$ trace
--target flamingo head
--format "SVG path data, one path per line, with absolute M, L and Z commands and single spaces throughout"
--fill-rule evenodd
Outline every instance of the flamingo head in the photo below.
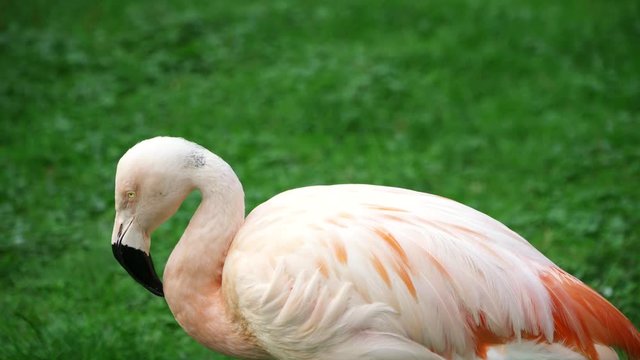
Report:
M 150 235 L 156 228 L 174 214 L 186 197 L 195 187 L 192 179 L 194 170 L 205 165 L 206 159 L 202 154 L 202 148 L 195 144 L 179 138 L 157 137 L 139 143 L 127 151 L 118 162 L 116 173 L 115 192 L 115 222 L 111 240 L 113 253 L 117 260 L 135 280 L 156 296 L 164 296 L 163 285 L 154 268 L 150 253 L 151 240 Z

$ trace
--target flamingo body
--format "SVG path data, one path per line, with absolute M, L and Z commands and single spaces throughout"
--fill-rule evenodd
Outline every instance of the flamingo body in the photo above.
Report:
M 190 189 L 199 188 L 203 193 L 203 201 L 169 260 L 164 273 L 164 294 L 175 317 L 188 333 L 207 346 L 232 355 L 249 358 L 312 359 L 617 359 L 611 347 L 621 348 L 633 358 L 640 358 L 640 336 L 629 320 L 601 296 L 551 262 L 519 235 L 490 217 L 457 202 L 437 196 L 403 189 L 368 185 L 314 186 L 287 191 L 258 206 L 244 220 L 242 189 L 230 168 L 220 158 L 192 143 L 176 138 L 155 138 L 136 145 L 121 161 L 117 172 L 128 172 L 129 164 L 144 161 L 158 174 L 157 167 L 175 163 L 170 169 L 189 169 L 180 181 L 174 179 L 173 184 L 186 184 L 165 206 L 171 210 L 158 212 L 160 221 L 151 221 L 144 235 L 173 213 Z M 113 246 L 130 243 L 148 255 L 148 240 L 128 235 L 117 215 Z M 118 201 L 136 180 L 123 176 L 116 184 L 117 213 L 137 212 L 131 204 L 118 207 Z M 148 287 L 146 278 L 135 277 L 132 264 L 118 258 L 139 282 Z M 170 178 L 171 170 L 159 173 Z
M 395 358 L 436 359 L 455 355 L 460 358 L 485 358 L 490 350 L 497 355 L 504 345 L 523 342 L 550 343 L 562 339 L 564 351 L 576 357 L 597 358 L 595 344 L 626 345 L 616 337 L 638 339 L 631 325 L 619 328 L 620 334 L 607 335 L 606 325 L 621 320 L 619 312 L 580 282 L 557 267 L 522 238 L 494 219 L 459 203 L 441 197 L 402 189 L 365 185 L 338 185 L 302 188 L 283 193 L 261 205 L 250 214 L 234 240 L 225 265 L 224 280 L 238 300 L 238 309 L 270 353 L 280 358 L 303 358 L 314 349 L 322 349 L 321 356 L 314 354 L 312 358 Z M 586 297 L 594 309 L 584 304 L 573 296 Z M 585 318 L 589 318 L 593 327 L 584 325 Z

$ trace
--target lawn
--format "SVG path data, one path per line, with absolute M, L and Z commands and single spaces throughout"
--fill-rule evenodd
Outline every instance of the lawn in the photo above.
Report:
M 157 135 L 183 136 L 214 150 L 232 165 L 244 184 L 248 210 L 282 190 L 313 184 L 372 183 L 404 187 L 449 197 L 477 208 L 510 226 L 558 264 L 602 293 L 640 327 L 640 46 L 640 1 L 518 1 L 479 0 L 427 1 L 236 1 L 89 1 L 0 0 L 0 234 L 0 359 L 221 359 L 184 335 L 163 301 L 139 287 L 113 259 L 110 248 L 115 164 L 123 152 L 138 141 Z M 188 199 L 178 214 L 154 234 L 153 253 L 159 272 L 199 200 L 196 194 Z

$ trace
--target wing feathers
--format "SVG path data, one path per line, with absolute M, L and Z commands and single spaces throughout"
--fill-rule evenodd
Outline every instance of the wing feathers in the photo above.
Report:
M 540 278 L 550 294 L 552 303 L 555 329 L 555 340 L 562 342 L 577 349 L 590 359 L 599 359 L 594 344 L 600 344 L 618 347 L 626 352 L 631 358 L 640 359 L 640 335 L 628 319 L 606 300 L 597 293 L 572 276 L 558 268 L 554 268 L 547 272 L 541 274 Z
M 610 346 L 620 347 L 635 359 L 640 359 L 640 336 L 629 321 L 601 296 L 558 268 L 521 237 L 490 217 L 451 200 L 411 191 L 371 186 L 345 185 L 299 189 L 281 194 L 257 208 L 251 213 L 234 241 L 225 265 L 225 276 L 233 282 L 241 302 L 239 308 L 263 345 L 276 357 L 321 359 L 336 355 L 340 358 L 388 358 L 404 349 L 408 358 L 441 358 L 464 359 L 485 358 L 494 352 L 500 359 L 500 346 L 508 354 L 524 354 L 529 351 L 552 356 L 554 352 L 595 360 Z M 387 346 L 365 351 L 358 347 L 376 339 L 384 341 Z

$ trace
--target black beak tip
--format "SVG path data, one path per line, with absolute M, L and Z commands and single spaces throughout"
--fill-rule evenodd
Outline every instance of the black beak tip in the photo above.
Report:
M 153 294 L 160 297 L 164 297 L 163 286 L 155 271 L 151 257 L 143 251 L 120 243 L 112 244 L 112 250 L 115 258 L 128 273 L 140 284 Z
M 160 281 L 157 286 L 153 287 L 144 285 L 146 289 L 152 293 L 153 294 L 159 297 L 164 297 L 163 285 Z

